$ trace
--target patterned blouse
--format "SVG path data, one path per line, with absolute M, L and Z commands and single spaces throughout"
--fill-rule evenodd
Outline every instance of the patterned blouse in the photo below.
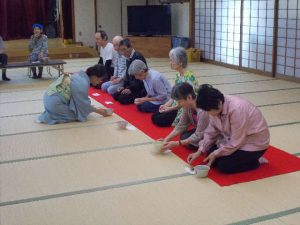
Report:
M 39 38 L 35 38 L 34 35 L 31 36 L 29 44 L 29 50 L 31 53 L 32 54 L 37 54 L 37 55 L 41 53 L 41 52 L 45 55 L 49 54 L 48 53 L 48 39 L 46 35 L 42 34 Z
M 195 92 L 197 92 L 199 84 L 198 85 L 198 81 L 195 77 L 192 71 L 189 70 L 188 69 L 182 77 L 179 73 L 176 73 L 176 75 L 175 84 L 182 83 L 182 82 L 186 82 L 193 86 Z
M 56 93 L 58 93 L 63 97 L 65 101 L 69 104 L 72 95 L 71 92 L 71 79 L 70 75 L 66 74 L 65 74 L 61 76 L 51 84 L 50 85 L 47 90 L 47 94 L 50 96 Z
M 182 77 L 180 74 L 181 73 L 176 73 L 176 75 L 175 84 L 182 83 L 182 82 L 186 82 L 193 86 L 195 92 L 197 92 L 199 87 L 199 85 L 198 81 L 195 77 L 192 71 L 188 70 L 187 70 Z M 183 110 L 181 107 L 178 111 L 177 115 L 174 121 L 173 122 L 172 126 L 176 126 L 178 123 L 180 119 L 181 115 L 183 111 Z M 172 105 L 173 106 L 177 106 L 177 102 L 175 100 Z

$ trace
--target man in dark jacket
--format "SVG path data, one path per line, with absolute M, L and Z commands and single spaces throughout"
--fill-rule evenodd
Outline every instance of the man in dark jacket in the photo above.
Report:
M 114 99 L 118 101 L 122 104 L 130 104 L 134 103 L 134 99 L 136 98 L 140 98 L 146 96 L 146 90 L 145 90 L 143 82 L 140 80 L 135 79 L 135 77 L 128 74 L 128 69 L 130 65 L 133 61 L 137 59 L 141 60 L 147 64 L 145 59 L 143 55 L 140 53 L 134 50 L 129 39 L 125 38 L 127 39 L 123 39 L 120 43 L 120 51 L 123 56 L 126 57 L 126 72 L 123 87 L 120 87 L 118 91 L 113 95 Z

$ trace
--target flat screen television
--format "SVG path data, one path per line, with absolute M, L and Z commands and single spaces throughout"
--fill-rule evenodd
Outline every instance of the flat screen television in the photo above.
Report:
M 152 36 L 153 35 L 171 35 L 171 5 L 148 5 L 146 6 L 127 6 L 128 28 L 128 34 L 131 35 Z

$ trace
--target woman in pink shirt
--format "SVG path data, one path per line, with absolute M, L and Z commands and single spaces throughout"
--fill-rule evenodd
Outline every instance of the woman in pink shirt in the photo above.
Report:
M 199 143 L 199 148 L 197 152 L 189 155 L 188 160 L 189 164 L 202 154 L 206 154 L 207 156 L 204 160 L 209 166 L 213 165 L 222 172 L 227 173 L 236 173 L 251 170 L 258 168 L 261 163 L 267 163 L 266 159 L 262 157 L 268 148 L 270 137 L 268 126 L 262 114 L 257 107 L 250 102 L 237 96 L 224 95 L 218 90 L 207 84 L 200 86 L 197 98 L 197 107 L 202 109 L 210 114 L 210 121 L 203 138 Z

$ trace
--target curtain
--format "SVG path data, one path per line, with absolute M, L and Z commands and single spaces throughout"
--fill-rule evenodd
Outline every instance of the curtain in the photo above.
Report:
M 0 0 L 0 34 L 4 40 L 9 40 L 16 39 L 29 38 L 32 33 L 32 24 L 37 23 L 43 24 L 45 28 L 51 23 L 52 11 L 52 0 Z
M 61 5 L 62 11 L 61 9 L 62 19 L 62 24 L 63 28 L 62 31 L 62 35 L 63 39 L 73 39 L 73 17 L 72 15 L 73 1 L 67 0 L 61 0 Z

